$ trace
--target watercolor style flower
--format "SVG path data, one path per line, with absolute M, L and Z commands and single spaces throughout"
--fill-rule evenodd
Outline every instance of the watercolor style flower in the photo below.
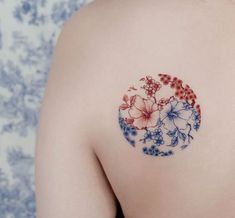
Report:
M 160 118 L 163 123 L 164 127 L 169 130 L 172 130 L 176 128 L 181 129 L 186 129 L 188 121 L 192 115 L 192 110 L 187 110 L 182 102 L 175 100 L 174 100 L 169 103 L 169 104 L 168 103 L 162 111 L 160 111 Z
M 199 130 L 201 123 L 201 108 L 197 101 L 197 97 L 193 90 L 179 78 L 170 76 L 171 75 L 159 73 L 160 80 L 156 80 L 149 76 L 142 77 L 139 81 L 141 81 L 141 86 L 130 86 L 128 90 L 129 93 L 124 94 L 122 103 L 119 107 L 119 124 L 122 130 L 124 136 L 129 143 L 134 147 L 141 143 L 145 145 L 142 149 L 144 154 L 155 156 L 170 156 L 174 154 L 176 150 L 182 150 L 189 146 L 189 145 L 194 138 L 194 132 Z M 137 92 L 141 90 L 141 94 Z
M 159 116 L 159 112 L 157 104 L 152 101 L 149 99 L 145 99 L 138 95 L 134 95 L 136 96 L 133 96 L 132 103 L 130 106 L 129 113 L 130 117 L 134 119 L 133 125 L 137 128 L 140 129 L 142 129 L 150 127 L 155 127 Z

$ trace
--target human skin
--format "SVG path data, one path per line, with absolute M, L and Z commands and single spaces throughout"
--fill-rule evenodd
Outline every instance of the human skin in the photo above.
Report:
M 207 1 L 193 0 L 155 1 L 151 0 L 145 1 L 110 1 L 100 0 L 86 6 L 72 16 L 65 25 L 58 41 L 45 91 L 45 96 L 40 113 L 40 121 L 37 134 L 36 153 L 36 197 L 38 218 L 63 218 L 67 217 L 98 218 L 115 217 L 116 210 L 115 199 L 118 198 L 126 218 L 208 218 L 235 217 L 235 137 L 233 133 L 235 128 L 235 100 L 234 95 L 235 67 L 234 63 L 235 57 L 235 6 L 231 1 L 221 0 Z M 140 78 L 148 74 L 155 78 L 162 71 L 182 79 L 193 87 L 201 104 L 202 124 L 190 146 L 170 157 L 154 157 L 143 154 L 138 146 L 134 148 L 125 140 L 118 124 L 118 110 L 124 94 L 129 86 L 138 83 Z

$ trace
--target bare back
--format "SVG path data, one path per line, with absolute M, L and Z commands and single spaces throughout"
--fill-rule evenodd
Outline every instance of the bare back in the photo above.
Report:
M 235 126 L 235 100 L 234 96 L 235 68 L 235 33 L 234 29 L 235 17 L 235 5 L 224 0 L 212 1 L 191 1 L 98 1 L 84 8 L 73 17 L 73 22 L 83 19 L 88 23 L 83 25 L 81 38 L 86 35 L 85 43 L 77 46 L 78 56 L 71 56 L 79 63 L 70 69 L 80 72 L 71 83 L 80 94 L 72 93 L 75 102 L 73 114 L 67 114 L 76 118 L 76 106 L 80 107 L 77 111 L 81 116 L 78 123 L 82 124 L 84 140 L 91 148 L 97 158 L 104 173 L 104 178 L 110 185 L 110 192 L 114 200 L 114 194 L 119 200 L 126 218 L 194 218 L 198 217 L 207 218 L 235 217 L 235 138 L 234 134 Z M 126 93 L 129 101 L 131 96 L 136 96 L 134 90 L 128 92 L 129 87 L 135 88 L 137 84 L 144 84 L 148 75 L 161 82 L 159 75 L 165 73 L 184 81 L 184 88 L 188 83 L 196 94 L 198 103 L 201 107 L 201 126 L 187 148 L 178 150 L 172 155 L 149 155 L 144 152 L 144 143 L 139 143 L 134 146 L 126 139 L 118 119 L 120 106 L 126 103 L 124 96 Z M 129 111 L 130 119 L 130 126 L 138 127 L 138 133 L 146 129 L 147 124 L 138 124 L 133 111 Z M 75 41 L 80 35 L 79 25 L 74 27 L 78 35 L 71 37 Z M 132 110 L 134 99 L 132 105 L 128 103 L 125 110 Z M 80 82 L 76 87 L 76 80 Z

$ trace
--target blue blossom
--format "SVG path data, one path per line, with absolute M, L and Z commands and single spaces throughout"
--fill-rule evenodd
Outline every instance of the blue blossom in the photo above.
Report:
M 151 136 L 154 140 L 154 138 L 158 138 L 159 137 L 163 135 L 161 134 L 163 134 L 161 129 L 159 128 L 151 132 Z
M 144 137 L 143 141 L 146 142 L 148 140 L 152 140 L 152 134 L 150 130 L 147 130 L 144 135 Z
M 172 100 L 160 113 L 160 119 L 162 120 L 163 124 L 166 129 L 171 130 L 176 129 L 174 128 L 185 129 L 187 126 L 188 120 L 191 118 L 192 114 L 192 110 L 185 109 L 184 103 L 176 100 Z
M 163 133 L 161 129 L 159 128 L 156 129 L 152 131 L 148 130 L 147 129 L 144 135 L 144 138 L 140 140 L 143 141 L 145 144 L 148 141 L 152 141 L 153 144 L 154 142 L 154 146 L 159 146 L 164 144 L 163 135 Z
M 159 128 L 156 129 L 151 131 L 152 130 L 146 130 L 145 134 L 144 135 L 143 141 L 145 142 L 147 141 L 156 140 L 162 138 L 163 133 L 161 129 Z
M 160 137 L 155 138 L 153 141 L 155 145 L 159 146 L 164 144 L 164 141 L 162 136 L 158 136 Z

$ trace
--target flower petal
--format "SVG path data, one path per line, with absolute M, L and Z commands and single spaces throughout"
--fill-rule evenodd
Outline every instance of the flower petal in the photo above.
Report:
M 156 111 L 160 109 L 159 108 L 157 104 L 155 102 L 152 106 L 152 111 Z
M 192 111 L 190 110 L 182 110 L 180 111 L 179 112 L 179 117 L 185 120 L 187 120 L 191 117 L 192 113 Z
M 132 106 L 133 105 L 135 101 L 136 95 L 132 96 L 130 98 L 130 105 Z
M 168 117 L 166 117 L 163 122 L 164 127 L 168 130 L 174 130 L 176 127 L 175 122 L 174 124 L 173 120 L 169 120 Z
M 129 106 L 128 104 L 121 104 L 119 108 L 122 110 L 125 110 L 130 107 Z
M 180 102 L 180 101 L 175 105 L 175 109 L 173 110 L 178 111 L 184 109 L 184 107 L 183 102 Z
M 148 120 L 147 127 L 155 127 L 157 125 L 157 121 L 159 117 L 159 111 L 154 111 L 156 112 L 151 113 L 151 115 L 149 119 Z
M 165 119 L 167 117 L 168 113 L 171 109 L 172 105 L 171 107 L 171 104 L 167 104 L 160 112 L 160 116 L 161 120 Z
M 137 119 L 134 119 L 133 125 L 139 129 L 145 129 L 143 128 L 147 127 L 147 121 L 144 117 L 144 116 L 141 117 Z
M 145 99 L 144 98 L 145 107 L 145 111 L 149 113 L 153 112 L 152 111 L 153 102 L 151 100 Z
M 123 102 L 124 100 L 127 104 L 127 102 L 129 99 L 129 97 L 125 94 L 123 97 Z
M 187 127 L 187 121 L 184 120 L 180 118 L 176 118 L 178 119 L 174 119 L 174 122 L 176 126 L 180 129 L 186 129 Z
M 145 110 L 146 107 L 145 104 L 144 100 L 141 96 L 137 95 L 135 97 L 134 105 L 137 109 L 141 110 Z
M 131 118 L 136 118 L 134 119 L 141 117 L 143 115 L 141 111 L 134 106 L 132 106 L 129 110 L 129 114 Z
M 177 106 L 178 102 L 177 100 L 174 100 L 170 101 L 170 104 L 172 108 L 175 108 Z

